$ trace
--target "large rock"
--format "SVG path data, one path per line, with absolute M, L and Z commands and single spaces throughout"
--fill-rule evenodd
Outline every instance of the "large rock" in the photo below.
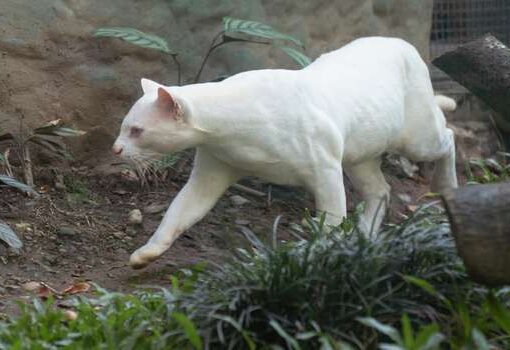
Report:
M 267 22 L 282 31 L 296 35 L 306 43 L 308 54 L 313 58 L 324 52 L 337 48 L 358 36 L 385 35 L 405 38 L 417 46 L 427 59 L 432 0 L 318 0 L 297 2 L 293 0 L 207 0 L 188 1 L 184 0 L 111 0 L 107 2 L 96 0 L 2 0 L 0 19 L 0 130 L 18 128 L 20 115 L 24 116 L 27 125 L 36 126 L 53 119 L 61 118 L 90 133 L 75 144 L 74 152 L 83 158 L 106 153 L 117 131 L 120 121 L 134 100 L 140 93 L 139 81 L 141 77 L 148 77 L 166 84 L 176 83 L 176 71 L 170 58 L 153 51 L 141 49 L 117 40 L 92 38 L 92 33 L 96 28 L 106 26 L 120 26 L 133 27 L 165 37 L 180 54 L 185 79 L 189 81 L 194 74 L 212 38 L 221 28 L 221 18 L 226 15 Z M 221 48 L 213 55 L 204 73 L 204 79 L 251 69 L 266 67 L 296 67 L 289 59 L 277 50 L 262 47 L 233 44 Z

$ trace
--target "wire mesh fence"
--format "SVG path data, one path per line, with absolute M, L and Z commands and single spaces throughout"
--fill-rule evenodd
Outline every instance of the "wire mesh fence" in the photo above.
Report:
M 506 44 L 510 46 L 510 0 L 434 0 L 433 20 L 431 33 L 430 54 L 432 60 L 448 51 L 455 49 L 458 45 L 477 38 L 487 33 L 491 33 Z M 452 81 L 443 73 L 436 68 L 432 67 L 431 71 L 433 80 L 435 85 L 439 86 L 440 90 L 445 91 L 462 93 L 463 89 Z

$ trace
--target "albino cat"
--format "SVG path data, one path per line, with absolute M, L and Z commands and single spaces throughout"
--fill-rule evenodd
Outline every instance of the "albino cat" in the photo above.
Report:
M 315 196 L 316 210 L 327 213 L 327 223 L 337 225 L 347 213 L 343 176 L 344 171 L 367 204 L 360 222 L 361 230 L 378 229 L 383 218 L 390 189 L 380 169 L 381 157 L 384 152 L 397 153 L 416 161 L 436 161 L 431 189 L 438 191 L 456 187 L 454 135 L 447 127 L 442 110 L 455 110 L 455 102 L 447 97 L 434 95 L 427 67 L 413 46 L 400 39 L 373 37 L 356 40 L 336 51 L 323 55 L 306 68 L 299 70 L 258 70 L 238 74 L 221 82 L 197 84 L 180 87 L 166 87 L 145 79 L 141 81 L 144 94 L 134 105 L 125 118 L 112 151 L 119 156 L 140 160 L 193 147 L 197 148 L 194 166 L 189 180 L 173 201 L 156 232 L 146 244 L 131 255 L 130 263 L 133 268 L 142 268 L 163 254 L 183 232 L 206 215 L 229 186 L 245 176 L 257 176 L 273 183 L 302 186 Z

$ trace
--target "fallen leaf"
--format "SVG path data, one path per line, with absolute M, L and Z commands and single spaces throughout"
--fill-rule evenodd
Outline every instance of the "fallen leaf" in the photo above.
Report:
M 418 208 L 418 206 L 414 205 L 408 205 L 407 207 L 410 212 L 415 212 Z
M 65 295 L 71 295 L 75 294 L 88 292 L 91 288 L 90 284 L 86 282 L 78 282 L 63 290 L 62 294 Z
M 37 295 L 41 298 L 47 298 L 50 296 L 54 296 L 58 298 L 59 296 L 59 292 L 47 284 L 43 282 L 39 282 L 40 284 L 40 286 L 38 290 L 37 291 Z

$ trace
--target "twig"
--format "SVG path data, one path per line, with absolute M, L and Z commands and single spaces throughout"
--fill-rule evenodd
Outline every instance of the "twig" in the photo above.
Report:
M 177 54 L 172 54 L 171 56 L 177 68 L 177 70 L 178 78 L 177 76 L 178 86 L 181 86 L 182 82 L 181 75 L 181 67 L 180 63 L 177 58 Z
M 255 196 L 260 197 L 266 197 L 266 194 L 262 192 L 248 187 L 243 185 L 238 184 L 234 184 L 232 187 L 238 190 Z
M 8 148 L 4 153 L 4 157 L 5 169 L 8 176 L 13 177 L 14 177 L 14 174 L 8 158 L 9 158 L 10 154 L 10 148 Z
M 23 166 L 23 170 L 25 181 L 28 186 L 33 187 L 34 185 L 33 174 L 32 169 L 32 165 L 29 148 L 27 141 L 22 144 Z

